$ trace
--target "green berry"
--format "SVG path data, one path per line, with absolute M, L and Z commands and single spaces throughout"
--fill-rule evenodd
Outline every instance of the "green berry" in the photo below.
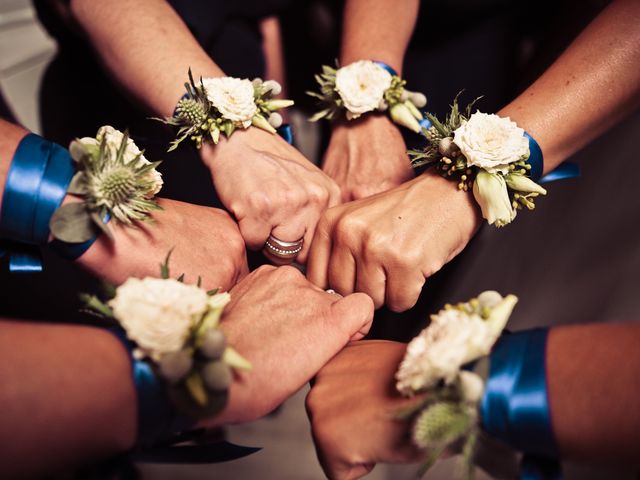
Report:
M 206 364 L 202 369 L 201 374 L 205 387 L 209 390 L 216 392 L 224 391 L 228 389 L 232 380 L 232 374 L 230 368 L 222 360 L 218 360 Z
M 180 351 L 168 353 L 162 356 L 159 361 L 160 372 L 163 378 L 171 384 L 176 384 L 186 377 L 193 365 L 193 360 L 191 354 L 185 350 L 180 350 Z
M 199 350 L 202 355 L 212 360 L 217 360 L 221 358 L 226 348 L 226 340 L 223 332 L 218 329 L 211 329 L 205 333 L 202 339 L 202 343 Z

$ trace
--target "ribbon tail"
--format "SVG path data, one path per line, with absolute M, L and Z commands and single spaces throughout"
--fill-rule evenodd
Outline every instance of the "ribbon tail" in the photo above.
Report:
M 547 183 L 552 182 L 558 180 L 566 179 L 575 178 L 580 176 L 580 169 L 578 165 L 574 163 L 569 162 L 565 162 L 560 165 L 556 168 L 547 174 L 542 177 L 539 181 L 539 183 Z
M 283 125 L 276 129 L 278 135 L 282 137 L 288 144 L 293 145 L 294 139 L 293 132 L 292 128 L 290 124 L 283 124 Z
M 18 247 L 12 245 L 5 248 L 5 247 L 0 246 L 0 258 L 6 255 L 9 255 L 9 271 L 12 273 L 37 273 L 43 271 L 42 260 L 38 247 L 31 248 L 22 246 Z
M 176 464 L 188 463 L 189 464 L 199 464 L 216 463 L 239 459 L 248 456 L 261 450 L 261 447 L 248 447 L 238 445 L 225 441 L 208 444 L 187 445 L 160 447 L 147 451 L 136 453 L 132 456 L 132 460 L 145 463 Z

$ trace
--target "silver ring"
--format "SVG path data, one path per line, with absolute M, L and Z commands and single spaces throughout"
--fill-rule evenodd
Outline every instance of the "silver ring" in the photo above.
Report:
M 271 235 L 270 235 L 264 246 L 264 250 L 275 256 L 286 259 L 294 258 L 299 254 L 303 247 L 304 242 L 303 238 L 293 242 L 283 241 Z

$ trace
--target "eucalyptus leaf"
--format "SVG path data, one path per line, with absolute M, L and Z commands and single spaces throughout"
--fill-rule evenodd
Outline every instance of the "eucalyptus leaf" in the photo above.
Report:
M 162 279 L 169 279 L 170 277 L 169 263 L 171 255 L 175 247 L 173 247 L 168 252 L 163 264 L 160 264 L 160 275 Z
M 71 181 L 67 190 L 67 193 L 75 195 L 85 195 L 88 191 L 85 183 L 83 182 L 84 178 L 84 172 L 77 172 L 73 177 Z
M 82 243 L 94 237 L 96 233 L 96 228 L 89 212 L 83 203 L 69 203 L 61 207 L 55 211 L 49 223 L 50 229 L 54 237 L 62 241 L 70 243 Z

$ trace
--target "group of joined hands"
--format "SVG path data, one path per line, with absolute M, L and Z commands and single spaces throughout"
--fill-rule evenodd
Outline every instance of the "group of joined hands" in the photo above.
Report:
M 200 156 L 211 171 L 216 191 L 229 213 L 221 209 L 199 206 L 168 199 L 158 199 L 163 210 L 153 214 L 153 223 L 137 229 L 114 225 L 114 242 L 102 237 L 78 261 L 102 277 L 119 284 L 130 276 L 157 276 L 159 261 L 172 249 L 172 271 L 185 272 L 185 281 L 192 284 L 200 274 L 205 288 L 220 288 L 231 293 L 231 302 L 225 309 L 221 324 L 229 343 L 252 363 L 253 371 L 241 374 L 231 386 L 228 407 L 219 415 L 205 423 L 210 426 L 250 421 L 267 414 L 309 381 L 350 342 L 364 338 L 370 328 L 374 310 L 385 304 L 394 311 L 405 311 L 415 304 L 427 277 L 462 250 L 479 225 L 479 215 L 470 196 L 458 191 L 453 183 L 429 173 L 413 178 L 403 139 L 387 118 L 372 115 L 343 129 L 337 128 L 325 159 L 324 172 L 280 138 L 255 128 L 240 132 L 216 146 L 203 145 Z M 306 266 L 306 277 L 295 267 L 265 265 L 249 273 L 246 250 L 261 250 L 270 234 L 288 242 L 304 237 L 304 247 L 295 261 Z M 356 142 L 352 139 L 364 122 L 381 124 L 381 135 Z M 391 358 L 388 368 L 397 367 L 399 345 L 390 343 L 386 348 Z M 312 418 L 322 418 L 333 406 L 324 399 L 315 412 L 310 408 Z M 376 155 L 378 171 L 372 172 L 358 165 Z M 378 156 L 387 151 L 398 151 L 396 156 Z M 339 370 L 340 357 L 334 360 L 332 370 Z M 320 390 L 333 388 L 323 383 Z M 387 363 L 383 355 L 377 362 Z

